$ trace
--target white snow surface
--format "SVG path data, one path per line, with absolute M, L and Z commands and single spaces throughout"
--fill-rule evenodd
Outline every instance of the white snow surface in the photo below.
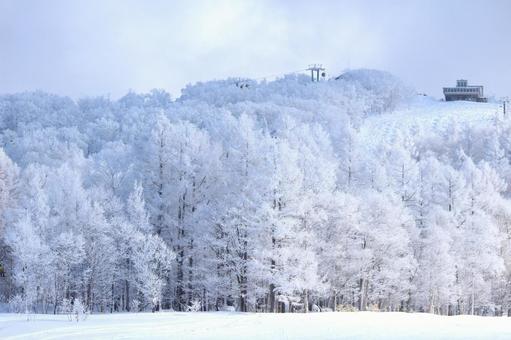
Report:
M 459 101 L 447 102 L 439 101 L 429 97 L 417 97 L 415 100 L 393 112 L 386 113 L 379 115 L 373 115 L 364 120 L 360 128 L 360 137 L 371 145 L 378 145 L 385 141 L 391 141 L 396 137 L 396 133 L 410 132 L 415 135 L 418 134 L 426 134 L 431 131 L 442 131 L 452 123 L 456 122 L 471 125 L 482 125 L 491 123 L 496 117 L 502 119 L 502 110 L 499 103 L 482 103 L 466 101 Z
M 353 339 L 511 339 L 511 318 L 503 317 L 457 316 L 440 316 L 431 314 L 411 313 L 380 313 L 376 312 L 287 314 L 237 313 L 220 312 L 198 313 L 188 313 L 168 312 L 170 313 L 106 314 L 90 315 L 86 321 L 70 322 L 65 315 L 33 315 L 29 322 L 24 315 L 8 314 L 0 314 L 0 337 L 4 339 L 173 339 Z

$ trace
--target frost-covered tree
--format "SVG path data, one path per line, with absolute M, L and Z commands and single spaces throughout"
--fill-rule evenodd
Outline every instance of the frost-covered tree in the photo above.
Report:
M 289 75 L 270 82 L 220 80 L 188 85 L 176 101 L 159 89 L 146 94 L 130 93 L 118 100 L 102 97 L 77 100 L 38 92 L 0 96 L 0 261 L 1 299 L 10 300 L 27 312 L 57 313 L 71 310 L 73 301 L 80 301 L 90 313 L 172 309 L 183 310 L 226 310 L 278 312 L 315 310 L 319 308 L 421 311 L 444 314 L 500 314 L 511 311 L 511 211 L 510 194 L 511 120 L 486 116 L 474 122 L 461 115 L 446 119 L 430 118 L 443 105 L 426 98 L 415 99 L 408 88 L 388 73 L 371 70 L 352 70 L 331 81 L 311 83 L 305 75 Z M 493 104 L 477 104 L 477 110 L 491 109 Z M 453 110 L 469 107 L 470 102 Z

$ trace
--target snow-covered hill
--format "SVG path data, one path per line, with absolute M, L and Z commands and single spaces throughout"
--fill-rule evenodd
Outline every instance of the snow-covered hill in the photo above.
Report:
M 492 123 L 496 118 L 504 119 L 500 103 L 483 103 L 463 101 L 455 101 L 451 102 L 439 101 L 432 98 L 419 96 L 407 103 L 402 104 L 399 108 L 391 112 L 386 112 L 379 115 L 373 115 L 364 120 L 360 128 L 360 137 L 366 141 L 373 145 L 378 145 L 385 141 L 391 141 L 396 138 L 396 134 L 419 134 L 426 135 L 443 131 L 454 123 L 482 127 Z

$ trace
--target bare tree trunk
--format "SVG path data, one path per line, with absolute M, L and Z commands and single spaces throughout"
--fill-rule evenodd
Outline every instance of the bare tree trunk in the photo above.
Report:
M 472 280 L 472 284 L 471 301 L 471 315 L 474 315 L 475 307 L 475 289 L 474 284 L 475 284 L 474 280 L 474 276 L 473 274 Z
M 193 239 L 191 239 L 190 242 L 190 249 L 188 259 L 188 267 L 189 265 L 188 272 L 188 282 L 187 286 L 188 290 L 188 296 L 187 300 L 190 305 L 193 299 L 193 258 L 191 254 L 193 253 L 192 251 L 194 246 L 193 243 Z
M 269 287 L 269 300 L 268 302 L 269 306 L 269 310 L 271 313 L 275 312 L 275 286 L 272 282 Z M 273 260 L 272 262 L 274 262 Z
M 246 271 L 246 267 L 242 267 L 242 273 L 239 278 L 240 292 L 240 311 L 243 312 L 247 312 L 247 282 Z M 246 262 L 247 257 L 247 253 L 244 253 L 243 257 Z
M 58 298 L 57 280 L 57 277 L 55 273 L 54 275 L 54 279 L 55 283 L 54 285 L 55 289 L 54 304 L 54 314 L 57 314 Z
M 308 313 L 308 307 L 309 303 L 308 290 L 304 290 L 304 313 Z
M 112 283 L 111 286 L 111 306 L 110 310 L 112 314 L 115 308 L 114 307 L 114 283 Z
M 367 281 L 365 278 L 361 278 L 363 279 L 360 279 L 359 287 L 359 295 L 360 293 L 359 300 L 359 310 L 362 311 L 366 311 L 367 303 L 366 299 L 367 293 Z
M 125 291 L 126 289 L 125 296 L 125 310 L 129 312 L 130 310 L 130 287 L 129 282 L 127 279 L 125 282 Z

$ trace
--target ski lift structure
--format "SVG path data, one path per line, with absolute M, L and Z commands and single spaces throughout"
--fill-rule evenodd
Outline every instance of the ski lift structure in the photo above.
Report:
M 248 89 L 250 86 L 249 80 L 245 79 L 238 78 L 235 82 L 236 87 L 240 88 L 241 89 Z
M 322 64 L 311 64 L 313 65 L 309 65 L 309 66 L 306 70 L 311 72 L 311 81 L 314 82 L 319 82 L 320 80 L 320 75 L 322 80 L 323 79 L 327 76 L 326 75 L 325 69 Z
M 501 106 L 504 118 L 505 117 L 506 117 L 507 112 L 508 114 L 510 99 L 509 101 L 509 97 L 504 97 L 503 99 L 502 97 L 502 102 Z
M 254 81 L 265 80 L 269 78 L 281 76 L 289 74 L 296 74 L 301 73 L 305 71 L 310 71 L 311 77 L 311 82 L 318 82 L 327 78 L 326 70 L 322 64 L 309 64 L 308 68 L 294 71 L 290 72 L 287 72 L 249 79 L 247 78 L 238 78 L 233 81 L 233 84 L 237 87 L 241 89 L 247 89 L 251 87 L 254 83 Z

